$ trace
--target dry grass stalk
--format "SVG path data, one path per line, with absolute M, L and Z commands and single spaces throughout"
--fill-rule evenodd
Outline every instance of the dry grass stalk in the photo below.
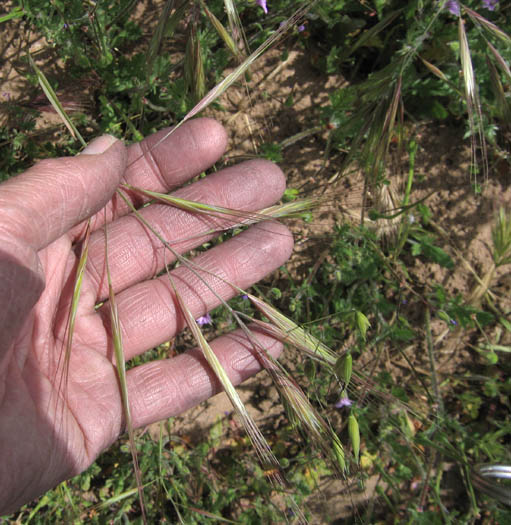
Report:
M 117 374 L 119 380 L 119 384 L 123 410 L 129 441 L 137 487 L 140 507 L 143 523 L 147 523 L 144 501 L 141 471 L 139 466 L 129 401 L 124 353 L 121 329 L 116 300 L 113 288 L 108 259 L 108 244 L 107 227 L 105 222 L 104 234 L 105 238 L 105 261 L 109 293 L 109 299 L 111 330 L 113 340 Z

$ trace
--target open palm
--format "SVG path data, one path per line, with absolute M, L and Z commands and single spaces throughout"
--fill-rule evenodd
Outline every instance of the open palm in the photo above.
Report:
M 72 158 L 46 160 L 0 186 L 0 514 L 8 513 L 69 477 L 87 468 L 102 450 L 113 442 L 124 429 L 122 408 L 113 356 L 108 304 L 96 306 L 108 298 L 105 261 L 105 220 L 107 224 L 108 259 L 119 311 L 126 360 L 173 337 L 184 325 L 166 276 L 153 278 L 171 259 L 157 239 L 129 210 L 125 202 L 113 193 L 121 182 L 163 193 L 184 184 L 219 159 L 227 143 L 223 128 L 209 119 L 192 120 L 152 150 L 163 136 L 161 132 L 129 148 L 107 136 L 96 139 L 82 155 Z M 202 273 L 211 288 L 183 265 L 172 271 L 175 284 L 195 318 L 219 304 L 216 294 L 226 299 L 236 293 L 224 280 L 247 288 L 286 260 L 292 248 L 291 234 L 280 224 L 264 223 L 196 257 L 200 266 L 219 276 Z M 220 387 L 197 349 L 174 358 L 141 365 L 128 371 L 128 388 L 134 427 L 141 426 L 179 413 L 216 393 Z M 279 169 L 266 161 L 251 161 L 216 173 L 176 191 L 180 197 L 245 210 L 256 210 L 280 199 L 285 182 Z M 205 242 L 213 220 L 156 203 L 145 208 L 139 195 L 131 194 L 130 198 L 150 224 L 181 253 Z M 240 331 L 216 340 L 211 344 L 235 384 L 261 368 Z M 78 246 L 90 216 L 92 229 L 88 261 L 76 319 L 69 368 L 64 364 L 68 319 L 79 252 Z M 262 335 L 258 336 L 275 355 L 280 351 L 280 344 Z

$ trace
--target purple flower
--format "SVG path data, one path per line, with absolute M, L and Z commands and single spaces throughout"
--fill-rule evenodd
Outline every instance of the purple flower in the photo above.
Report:
M 256 0 L 257 5 L 259 5 L 263 10 L 265 14 L 268 14 L 267 1 L 268 0 Z
M 344 394 L 335 405 L 336 408 L 348 407 L 352 406 L 353 403 L 346 394 Z
M 458 324 L 456 320 L 452 319 L 449 320 L 450 322 L 453 326 L 457 326 Z
M 208 324 L 212 324 L 212 319 L 209 313 L 206 314 L 206 315 L 199 317 L 196 321 L 199 326 L 203 326 Z
M 306 29 L 304 24 L 302 24 L 297 27 L 298 32 L 301 32 L 305 30 Z
M 500 0 L 483 0 L 482 3 L 483 3 L 483 7 L 491 11 L 494 11 L 499 1 Z
M 444 7 L 448 9 L 450 13 L 456 16 L 460 16 L 460 7 L 459 3 L 455 0 L 447 0 L 445 3 Z
M 247 301 L 249 300 L 248 295 L 245 294 L 241 295 L 241 297 L 242 299 Z

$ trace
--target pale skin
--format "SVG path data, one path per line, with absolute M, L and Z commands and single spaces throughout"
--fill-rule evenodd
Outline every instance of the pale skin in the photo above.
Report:
M 152 278 L 172 257 L 162 249 L 161 243 L 142 226 L 115 192 L 121 182 L 167 194 L 216 162 L 223 154 L 227 141 L 223 128 L 211 119 L 192 120 L 152 150 L 165 131 L 129 147 L 107 135 L 93 141 L 88 151 L 76 157 L 41 161 L 28 171 L 0 185 L 0 515 L 8 514 L 61 482 L 84 470 L 126 430 L 112 350 L 108 303 L 96 309 L 107 297 L 104 227 L 107 222 L 109 265 L 118 305 L 126 361 L 171 338 L 186 325 L 171 292 L 168 276 Z M 197 348 L 173 358 L 149 363 L 129 370 L 127 378 L 133 426 L 140 427 L 181 413 L 216 393 L 221 388 Z M 260 224 L 198 256 L 199 265 L 244 289 L 287 261 L 292 249 L 292 237 L 284 226 L 273 223 Z M 259 159 L 228 168 L 175 191 L 180 197 L 250 211 L 278 202 L 284 189 L 284 178 L 277 166 Z M 162 204 L 143 208 L 140 213 L 163 235 L 182 254 L 207 240 L 202 233 L 211 228 L 211 221 Z M 172 271 L 176 286 L 196 319 L 220 303 L 216 293 L 225 300 L 239 293 L 222 280 L 203 272 L 213 291 L 184 266 Z M 235 385 L 257 372 L 261 367 L 241 330 L 214 340 L 211 344 Z M 75 327 L 67 380 L 62 379 L 67 322 L 80 240 L 90 216 L 92 228 L 89 255 Z M 281 345 L 265 335 L 254 334 L 275 357 L 281 350 Z M 144 202 L 140 196 L 130 195 L 137 208 Z

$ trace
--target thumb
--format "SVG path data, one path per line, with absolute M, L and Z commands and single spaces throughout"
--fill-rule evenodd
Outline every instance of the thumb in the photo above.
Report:
M 95 139 L 79 156 L 43 160 L 24 173 L 0 185 L 0 237 L 16 239 L 37 252 L 68 231 L 75 225 L 97 212 L 109 201 L 123 176 L 126 164 L 126 150 L 122 142 L 109 135 L 105 135 Z
M 74 157 L 43 160 L 26 172 L 0 184 L 0 296 L 2 303 L 0 310 L 0 374 L 6 362 L 2 357 L 19 333 L 24 322 L 43 291 L 45 282 L 37 252 L 67 232 L 70 228 L 98 211 L 108 202 L 123 176 L 126 164 L 126 150 L 122 142 L 110 136 L 106 135 L 96 139 L 79 155 Z

